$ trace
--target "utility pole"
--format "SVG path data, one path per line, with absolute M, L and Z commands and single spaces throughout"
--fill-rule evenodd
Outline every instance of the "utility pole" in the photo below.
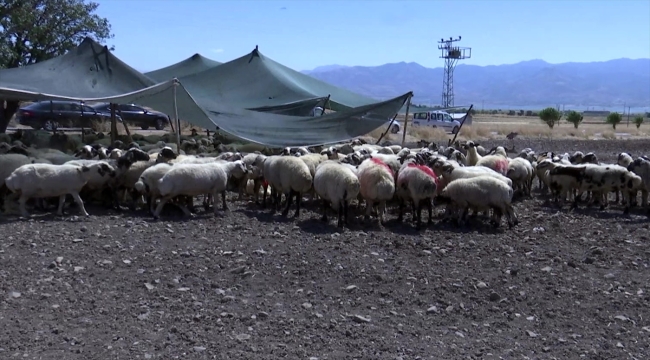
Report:
M 451 37 L 447 40 L 441 39 L 438 43 L 440 44 L 437 49 L 441 50 L 441 58 L 445 59 L 445 63 L 443 79 L 442 107 L 447 109 L 454 106 L 453 75 L 454 70 L 456 65 L 459 60 L 471 58 L 471 48 L 464 48 L 453 46 L 453 43 L 462 40 L 460 35 L 456 40 Z

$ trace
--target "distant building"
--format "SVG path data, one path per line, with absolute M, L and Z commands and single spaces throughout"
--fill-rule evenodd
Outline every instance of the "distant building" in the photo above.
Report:
M 610 113 L 610 111 L 603 110 L 599 111 L 597 110 L 586 110 L 588 111 L 583 111 L 583 116 L 608 116 Z
M 464 113 L 452 113 L 454 114 L 450 114 L 454 120 L 462 121 L 462 120 L 465 115 Z M 464 123 L 466 125 L 472 125 L 472 116 L 471 114 L 467 114 L 467 117 Z

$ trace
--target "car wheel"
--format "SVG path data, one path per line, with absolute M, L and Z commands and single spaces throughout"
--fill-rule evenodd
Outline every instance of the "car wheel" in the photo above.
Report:
M 459 132 L 459 127 L 457 126 L 455 126 L 452 130 L 452 134 L 457 134 L 458 130 Z
M 57 129 L 58 127 L 58 123 L 50 119 L 48 119 L 43 123 L 42 128 L 47 131 L 53 131 Z
M 141 129 L 144 130 L 148 130 L 149 128 L 149 126 L 148 125 L 145 125 L 141 126 Z
M 165 127 L 165 122 L 164 120 L 159 118 L 160 119 L 156 119 L 155 126 L 156 130 L 163 130 Z

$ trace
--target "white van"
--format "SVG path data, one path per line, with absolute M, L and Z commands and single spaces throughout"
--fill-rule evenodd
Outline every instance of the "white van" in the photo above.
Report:
M 426 126 L 436 128 L 441 128 L 447 131 L 451 131 L 452 134 L 456 134 L 460 128 L 460 122 L 452 118 L 450 114 L 444 111 L 438 110 L 431 111 L 419 112 L 413 113 L 413 120 L 412 122 L 414 126 Z

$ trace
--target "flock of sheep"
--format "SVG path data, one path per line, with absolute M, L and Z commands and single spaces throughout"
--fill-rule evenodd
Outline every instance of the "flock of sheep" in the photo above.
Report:
M 17 202 L 19 214 L 28 218 L 27 205 L 46 208 L 51 200 L 58 198 L 58 214 L 62 216 L 67 195 L 71 195 L 82 214 L 88 215 L 83 202 L 100 201 L 116 209 L 125 204 L 133 210 L 142 205 L 157 219 L 166 204 L 175 204 L 188 216 L 194 211 L 194 198 L 203 194 L 203 205 L 207 211 L 212 206 L 216 215 L 219 208 L 228 211 L 226 192 L 233 190 L 239 193 L 239 200 L 254 195 L 255 202 L 267 206 L 267 196 L 275 210 L 281 205 L 283 193 L 286 199 L 282 215 L 286 216 L 295 201 L 296 217 L 300 212 L 303 196 L 322 200 L 322 215 L 325 222 L 330 207 L 338 213 L 338 227 L 347 225 L 349 207 L 352 202 L 365 203 L 365 218 L 376 215 L 383 225 L 387 204 L 396 204 L 400 210 L 398 220 L 402 221 L 405 205 L 410 205 L 413 219 L 418 229 L 422 226 L 422 208 L 428 209 L 428 223 L 432 221 L 434 205 L 445 205 L 444 220 L 453 220 L 461 226 L 465 223 L 471 209 L 474 216 L 483 213 L 498 228 L 504 215 L 510 228 L 518 223 L 512 202 L 515 193 L 530 197 L 535 177 L 542 191 L 550 191 L 557 204 L 570 200 L 574 208 L 586 192 L 588 203 L 597 202 L 603 208 L 608 205 L 608 195 L 615 191 L 617 204 L 621 194 L 625 213 L 637 202 L 638 191 L 642 192 L 642 206 L 647 207 L 647 191 L 650 187 L 650 159 L 643 157 L 634 159 L 627 153 L 618 154 L 618 164 L 601 164 L 594 153 L 556 154 L 552 152 L 537 153 L 526 148 L 514 157 L 509 157 L 504 147 L 498 146 L 488 151 L 472 140 L 449 147 L 439 147 L 432 143 L 420 142 L 417 149 L 403 148 L 397 145 L 383 146 L 368 144 L 359 139 L 350 143 L 323 148 L 286 148 L 276 155 L 234 152 L 189 154 L 207 149 L 212 145 L 210 138 L 192 142 L 196 151 L 178 151 L 174 144 L 161 143 L 150 145 L 117 143 L 108 148 L 98 145 L 84 145 L 73 155 L 46 148 L 31 148 L 15 140 L 13 144 L 0 143 L 0 197 L 4 197 L 4 213 L 12 213 Z M 220 195 L 222 202 L 220 207 L 216 202 Z

